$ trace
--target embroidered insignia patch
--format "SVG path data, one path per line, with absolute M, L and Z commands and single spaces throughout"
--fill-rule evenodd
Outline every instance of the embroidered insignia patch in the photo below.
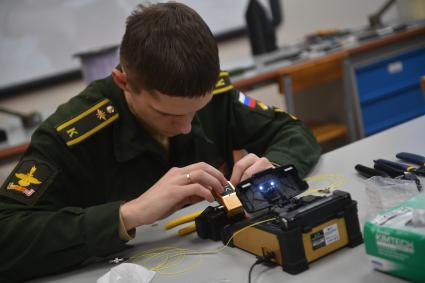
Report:
M 55 168 L 44 162 L 33 160 L 22 160 L 16 167 L 0 190 L 0 195 L 2 195 L 19 201 L 20 202 L 31 205 L 37 201 L 53 179 L 57 172 Z
M 212 93 L 215 95 L 218 94 L 229 91 L 230 90 L 234 88 L 234 87 L 231 83 L 228 72 L 222 71 L 220 73 L 218 81 L 216 83 L 215 88 Z
M 108 125 L 119 118 L 119 114 L 115 110 L 115 109 L 110 100 L 105 99 L 93 106 L 89 109 L 74 117 L 73 118 L 57 127 L 56 130 L 68 146 L 72 146 L 84 140 Z
M 239 102 L 251 108 L 255 109 L 256 107 L 256 100 L 250 97 L 245 95 L 241 92 L 239 94 Z
M 267 105 L 263 102 L 250 97 L 246 95 L 241 92 L 240 91 L 238 97 L 237 95 L 238 101 L 238 102 L 250 108 L 262 111 L 264 111 L 264 113 L 272 113 L 274 112 L 279 113 L 283 113 L 287 114 L 290 118 L 294 120 L 299 120 L 295 116 L 291 114 L 286 112 L 282 109 L 278 107 L 274 106 L 269 106 Z

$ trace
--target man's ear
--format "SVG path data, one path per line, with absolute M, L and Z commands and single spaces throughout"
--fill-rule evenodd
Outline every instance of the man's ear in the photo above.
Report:
M 112 77 L 117 86 L 124 91 L 129 91 L 128 81 L 127 79 L 127 75 L 123 72 L 115 68 L 113 69 L 112 70 Z

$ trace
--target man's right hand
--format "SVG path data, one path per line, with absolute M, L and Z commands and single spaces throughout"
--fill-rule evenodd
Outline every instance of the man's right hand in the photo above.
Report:
M 127 231 L 133 228 L 143 225 L 153 223 L 158 220 L 166 217 L 186 205 L 204 200 L 213 202 L 214 198 L 211 192 L 212 189 L 221 194 L 227 181 L 221 172 L 207 163 L 202 162 L 179 168 L 172 168 L 148 190 L 137 198 L 126 203 L 121 206 L 120 211 L 124 224 Z

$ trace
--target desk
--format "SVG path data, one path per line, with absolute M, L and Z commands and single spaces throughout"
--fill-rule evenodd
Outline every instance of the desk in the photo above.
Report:
M 0 120 L 1 124 L 7 134 L 7 140 L 3 142 L 0 142 L 0 160 L 18 156 L 22 154 L 28 147 L 31 136 L 34 131 L 36 127 L 28 129 L 23 128 L 22 124 L 19 119 L 5 115 L 1 115 Z M 43 115 L 43 117 L 47 117 L 47 115 Z
M 395 160 L 395 153 L 402 151 L 409 151 L 425 155 L 423 144 L 425 137 L 424 127 L 425 123 L 425 115 L 406 123 L 323 155 L 311 175 L 330 173 L 344 176 L 348 178 L 349 182 L 343 189 L 351 193 L 353 199 L 358 201 L 359 216 L 362 226 L 365 221 L 368 204 L 362 179 L 355 173 L 354 165 L 358 163 L 371 164 L 373 158 L 383 158 Z M 360 245 L 352 249 L 344 248 L 311 264 L 309 270 L 297 275 L 291 275 L 282 271 L 280 267 L 269 269 L 263 266 L 256 266 L 252 275 L 253 282 L 326 282 L 330 283 L 351 282 L 404 282 L 403 280 L 375 271 L 371 267 L 365 254 L 364 246 Z M 226 248 L 218 254 L 212 255 L 204 255 L 199 265 L 191 271 L 175 276 L 156 275 L 152 282 L 247 282 L 248 269 L 255 260 L 254 256 L 235 248 Z M 221 247 L 222 243 L 198 239 L 195 234 L 184 237 L 176 237 L 176 229 L 169 231 L 164 231 L 163 227 L 164 221 L 160 221 L 156 226 L 138 228 L 136 239 L 131 242 L 133 248 L 121 253 L 125 255 L 132 255 L 143 250 L 167 246 L 181 247 L 200 250 L 209 250 Z M 41 278 L 33 282 L 93 282 L 110 269 L 111 265 L 101 262 L 78 270 L 55 276 Z M 207 203 L 201 203 L 177 212 L 174 217 L 205 207 Z M 220 279 L 228 279 L 228 281 L 220 281 Z
M 235 86 L 243 90 L 254 86 L 272 82 L 278 84 L 280 94 L 284 95 L 288 111 L 298 116 L 304 121 L 302 113 L 296 113 L 295 97 L 297 92 L 313 88 L 325 83 L 343 81 L 343 88 L 340 92 L 343 96 L 345 115 L 345 125 L 329 121 L 326 128 L 311 127 L 319 141 L 324 142 L 343 136 L 348 133 L 349 139 L 353 141 L 421 115 L 425 113 L 425 102 L 420 92 L 419 78 L 425 74 L 424 64 L 425 60 L 425 24 L 411 25 L 405 30 L 384 35 L 340 48 L 335 49 L 324 55 L 309 59 L 303 59 L 292 62 L 278 62 L 257 68 L 242 75 L 238 75 L 233 78 Z

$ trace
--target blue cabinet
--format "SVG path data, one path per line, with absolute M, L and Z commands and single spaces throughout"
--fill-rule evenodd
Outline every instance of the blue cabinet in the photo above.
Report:
M 370 135 L 413 118 L 425 114 L 425 97 L 420 87 L 420 78 L 425 75 L 425 47 L 421 47 L 412 50 L 401 52 L 395 55 L 387 56 L 383 59 L 356 66 L 355 71 L 357 93 L 357 97 L 362 118 L 363 130 L 364 135 Z

